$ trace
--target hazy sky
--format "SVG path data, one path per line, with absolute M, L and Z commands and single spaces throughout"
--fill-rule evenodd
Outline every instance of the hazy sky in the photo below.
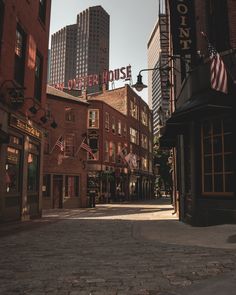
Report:
M 147 43 L 151 33 L 157 20 L 158 12 L 158 0 L 77 0 L 52 0 L 50 35 L 67 25 L 76 23 L 76 18 L 77 14 L 89 7 L 97 5 L 101 5 L 107 12 L 110 16 L 110 68 L 111 70 L 125 66 L 130 64 L 132 68 L 132 75 L 133 83 L 136 83 L 136 79 L 139 71 L 142 69 L 147 68 Z M 138 93 L 147 102 L 147 90 Z M 123 86 L 125 82 L 115 82 L 115 88 Z M 147 72 L 143 72 L 143 76 L 144 82 L 147 82 Z

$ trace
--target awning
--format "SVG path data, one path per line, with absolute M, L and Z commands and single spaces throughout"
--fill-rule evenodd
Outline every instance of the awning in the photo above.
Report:
M 167 120 L 167 124 L 179 122 L 184 122 L 186 123 L 193 120 L 197 118 L 203 118 L 207 116 L 222 114 L 222 112 L 228 112 L 232 111 L 233 100 L 233 96 L 226 95 L 220 92 L 214 91 L 210 89 L 202 93 L 199 93 L 193 96 L 176 109 L 176 111 L 172 113 L 171 117 Z
M 0 129 L 0 143 L 3 143 L 8 144 L 10 139 L 9 134 L 8 134 L 4 131 Z
M 161 133 L 160 142 L 161 147 L 172 147 L 176 145 L 176 139 L 178 134 L 183 134 L 187 127 L 190 121 L 194 121 L 198 119 L 208 118 L 213 115 L 223 115 L 223 113 L 228 113 L 232 112 L 233 108 L 233 97 L 228 95 L 223 94 L 209 89 L 203 93 L 199 93 L 195 95 L 186 101 L 173 112 L 170 118 L 166 122 L 166 126 L 162 129 Z

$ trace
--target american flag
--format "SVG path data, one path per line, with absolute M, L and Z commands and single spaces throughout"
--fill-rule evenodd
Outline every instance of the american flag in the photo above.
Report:
M 228 87 L 227 74 L 225 66 L 223 61 L 219 54 L 213 46 L 208 42 L 208 49 L 209 55 L 211 62 L 210 66 L 211 84 L 212 89 L 225 93 L 229 92 L 228 91 Z
M 94 158 L 95 158 L 95 157 L 92 150 L 88 144 L 83 141 L 80 147 L 84 149 Z
M 57 141 L 55 145 L 56 147 L 57 145 L 60 149 L 60 151 L 64 151 L 64 140 L 62 136 L 60 136 Z

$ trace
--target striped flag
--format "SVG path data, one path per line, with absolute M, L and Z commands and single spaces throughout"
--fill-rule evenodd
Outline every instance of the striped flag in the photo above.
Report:
M 208 49 L 209 55 L 211 62 L 210 66 L 211 84 L 212 89 L 222 92 L 226 94 L 228 93 L 228 87 L 227 74 L 225 66 L 223 61 L 219 54 L 213 46 L 209 43 L 208 44 Z
M 56 147 L 57 145 L 60 149 L 60 151 L 64 151 L 64 140 L 62 136 L 60 136 L 57 141 L 55 145 Z
M 88 144 L 83 141 L 80 147 L 81 148 L 82 148 L 88 152 L 94 159 L 95 157 L 92 150 Z

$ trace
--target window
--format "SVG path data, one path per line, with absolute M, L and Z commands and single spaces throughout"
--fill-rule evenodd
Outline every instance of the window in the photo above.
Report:
M 46 16 L 46 0 L 39 0 L 39 17 L 41 21 L 45 24 Z
M 37 50 L 36 54 L 35 67 L 35 85 L 34 94 L 35 98 L 39 101 L 41 101 L 42 85 L 43 61 L 43 59 L 40 53 Z
M 138 131 L 133 128 L 130 127 L 130 141 L 133 143 L 138 144 Z
M 79 176 L 66 176 L 65 179 L 65 197 L 70 198 L 75 197 L 79 197 Z
M 123 131 L 124 137 L 128 136 L 127 135 L 127 126 L 125 122 L 124 124 Z
M 121 157 L 122 150 L 122 146 L 120 142 L 119 142 L 117 146 L 117 161 L 118 163 L 122 163 L 122 155 Z
M 29 193 L 30 192 L 36 192 L 38 191 L 39 173 L 39 146 L 33 143 L 29 143 L 29 150 L 27 164 L 28 162 L 28 182 L 27 184 Z
M 148 126 L 148 116 L 146 112 L 146 107 L 143 111 L 142 109 L 141 116 L 141 120 L 143 125 Z
M 15 60 L 14 77 L 17 82 L 23 86 L 24 82 L 25 64 L 25 59 L 26 39 L 26 35 L 25 33 L 19 24 L 17 24 L 16 32 L 15 51 Z
M 216 194 L 233 195 L 233 165 L 232 144 L 233 140 L 232 133 L 232 121 L 228 119 L 223 120 L 206 121 L 202 124 L 201 129 L 202 158 L 202 193 L 206 195 L 209 194 Z
M 73 122 L 75 121 L 75 117 L 74 110 L 72 108 L 68 107 L 66 107 L 65 110 L 65 121 L 69 122 Z
M 141 164 L 142 170 L 143 170 L 147 171 L 148 169 L 148 162 L 146 157 L 141 157 Z
M 109 131 L 109 113 L 106 112 L 105 115 L 105 130 Z
M 112 142 L 110 142 L 110 156 L 111 162 L 115 163 L 115 159 L 116 155 L 115 150 L 115 144 Z
M 67 134 L 65 137 L 65 156 L 73 157 L 75 153 L 75 134 Z
M 115 119 L 113 116 L 112 119 L 112 131 L 114 135 L 116 131 L 116 129 Z
M 147 136 L 143 134 L 141 134 L 141 146 L 146 149 L 148 148 L 148 145 Z
M 109 145 L 108 141 L 105 141 L 105 147 L 104 151 L 105 153 L 104 157 L 104 161 L 109 162 Z
M 88 118 L 88 127 L 91 128 L 99 128 L 99 110 L 89 110 L 88 115 L 89 113 Z
M 135 101 L 130 100 L 130 113 L 133 118 L 138 119 L 138 107 L 136 103 L 135 102 Z
M 9 193 L 18 193 L 20 190 L 19 184 L 20 170 L 20 160 L 21 154 L 20 150 L 12 147 L 8 147 L 7 150 L 7 154 L 6 171 L 6 175 L 5 179 L 6 183 L 6 192 Z
M 118 135 L 122 136 L 121 135 L 122 129 L 121 122 L 119 119 L 118 124 Z
M 44 175 L 43 176 L 43 197 L 50 197 L 51 193 L 51 176 L 50 174 L 46 174 Z

